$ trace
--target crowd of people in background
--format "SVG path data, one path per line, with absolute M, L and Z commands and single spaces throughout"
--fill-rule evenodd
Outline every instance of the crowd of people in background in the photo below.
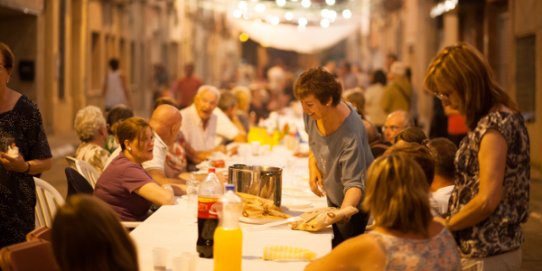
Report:
M 186 64 L 183 76 L 170 83 L 163 67 L 155 66 L 156 85 L 154 109 L 148 119 L 133 115 L 131 95 L 117 60 L 110 60 L 110 69 L 104 81 L 104 111 L 95 106 L 83 107 L 75 115 L 74 128 L 81 140 L 74 157 L 92 165 L 100 174 L 92 197 L 71 198 L 58 213 L 53 226 L 53 245 L 57 260 L 62 267 L 69 268 L 81 264 L 137 267 L 135 247 L 118 221 L 142 221 L 161 205 L 174 204 L 174 195 L 185 195 L 190 171 L 217 152 L 234 153 L 230 143 L 247 142 L 250 131 L 273 113 L 279 113 L 301 103 L 305 131 L 308 136 L 309 151 L 300 155 L 308 156 L 310 189 L 318 196 L 327 195 L 328 206 L 339 208 L 350 206 L 360 209 L 359 213 L 340 223 L 333 224 L 332 252 L 308 265 L 307 270 L 363 269 L 372 270 L 455 270 L 475 267 L 479 270 L 519 270 L 523 237 L 521 226 L 527 219 L 530 174 L 529 139 L 523 118 L 506 92 L 496 83 L 486 59 L 470 45 L 460 43 L 443 49 L 430 64 L 425 75 L 424 90 L 435 96 L 435 118 L 444 118 L 445 122 L 435 121 L 433 127 L 419 127 L 417 120 L 417 91 L 412 86 L 409 69 L 391 53 L 384 68 L 367 72 L 348 62 L 327 61 L 322 67 L 308 69 L 297 77 L 282 64 L 272 65 L 265 71 L 266 81 L 260 82 L 245 74 L 239 75 L 241 86 L 211 86 L 197 76 L 193 63 Z M 4 191 L 0 203 L 0 247 L 24 241 L 25 234 L 33 229 L 35 196 L 32 177 L 51 167 L 51 155 L 37 106 L 25 96 L 7 86 L 13 70 L 14 56 L 5 44 L 0 43 L 0 135 L 4 144 L 18 147 L 18 156 L 7 155 L 7 147 L 2 146 L 0 160 L 0 191 Z M 117 236 L 108 240 L 94 240 L 92 247 L 99 248 L 111 243 L 124 243 L 120 259 L 97 253 L 86 258 L 77 258 L 77 243 L 65 240 L 72 230 L 68 227 L 88 215 L 99 217 L 90 227 L 103 228 L 103 236 Z

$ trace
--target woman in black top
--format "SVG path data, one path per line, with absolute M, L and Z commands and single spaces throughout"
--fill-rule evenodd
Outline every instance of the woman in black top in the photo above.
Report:
M 51 167 L 51 153 L 43 127 L 40 113 L 37 107 L 30 99 L 7 86 L 13 71 L 14 57 L 12 52 L 6 44 L 0 42 L 0 142 L 4 143 L 0 150 L 0 247 L 24 241 L 25 235 L 35 227 L 35 213 L 34 209 L 36 201 L 35 190 L 33 175 L 37 175 Z M 13 149 L 8 153 L 6 143 Z M 15 146 L 19 148 L 17 152 Z

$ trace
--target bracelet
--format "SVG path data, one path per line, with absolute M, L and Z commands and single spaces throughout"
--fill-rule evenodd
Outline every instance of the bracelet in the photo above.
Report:
M 27 166 L 27 168 L 24 172 L 25 174 L 29 174 L 29 173 L 31 169 L 31 164 L 27 161 L 25 161 L 25 162 Z

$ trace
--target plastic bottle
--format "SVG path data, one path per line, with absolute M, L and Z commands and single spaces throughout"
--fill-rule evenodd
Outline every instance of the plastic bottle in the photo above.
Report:
M 197 251 L 200 257 L 207 258 L 213 258 L 213 242 L 214 232 L 218 224 L 218 217 L 216 211 L 217 202 L 223 194 L 223 187 L 215 173 L 215 168 L 209 168 L 209 173 L 205 180 L 200 184 L 198 194 L 198 228 Z
M 241 271 L 242 247 L 242 232 L 239 226 L 239 218 L 242 213 L 242 200 L 234 192 L 234 184 L 226 184 L 226 192 L 222 198 L 219 201 L 220 210 L 219 215 L 220 221 L 219 225 L 215 231 L 214 236 L 215 243 L 214 250 L 214 271 Z

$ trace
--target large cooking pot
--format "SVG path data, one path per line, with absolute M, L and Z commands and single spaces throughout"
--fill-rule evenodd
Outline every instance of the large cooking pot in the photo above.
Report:
M 280 207 L 281 203 L 282 179 L 282 169 L 277 167 L 255 166 L 250 166 L 242 164 L 234 164 L 228 168 L 228 182 L 235 185 L 236 191 L 250 194 L 272 200 L 277 207 Z

